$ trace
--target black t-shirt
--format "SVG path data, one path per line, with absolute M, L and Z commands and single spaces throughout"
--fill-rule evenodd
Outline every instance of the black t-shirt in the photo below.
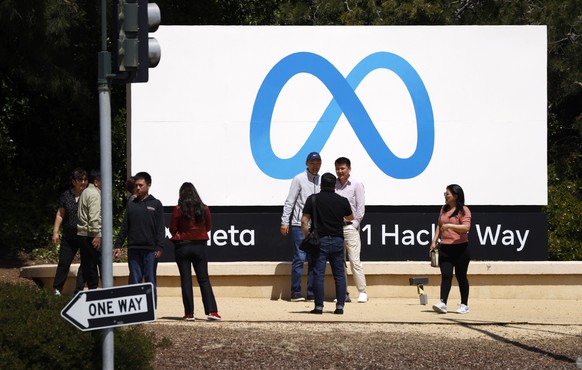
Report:
M 320 193 L 308 197 L 304 206 L 303 213 L 310 215 L 312 220 L 316 219 L 318 234 L 321 236 L 326 236 L 343 237 L 343 221 L 344 217 L 353 214 L 350 205 L 347 199 L 335 193 L 333 189 L 322 189 Z M 313 203 L 312 199 L 315 195 L 316 216 L 313 215 Z
M 63 236 L 68 238 L 77 236 L 78 210 L 78 204 L 73 193 L 72 188 L 62 193 L 59 199 L 58 206 L 60 209 L 61 207 L 65 210 L 61 226 L 63 234 Z

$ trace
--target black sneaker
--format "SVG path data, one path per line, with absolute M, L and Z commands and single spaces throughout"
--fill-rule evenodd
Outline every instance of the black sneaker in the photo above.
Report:
M 351 301 L 349 294 L 350 293 L 346 293 L 345 300 L 344 302 L 346 303 L 350 303 Z M 337 303 L 337 299 L 333 299 L 335 300 L 332 302 Z
M 323 313 L 322 309 L 314 309 L 309 312 L 312 314 L 321 314 Z
M 341 315 L 343 315 L 344 311 L 345 310 L 341 309 L 337 308 L 339 309 L 335 309 L 334 314 Z

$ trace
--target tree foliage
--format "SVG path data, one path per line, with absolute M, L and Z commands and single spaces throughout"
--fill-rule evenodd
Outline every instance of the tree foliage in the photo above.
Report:
M 82 167 L 88 171 L 100 166 L 98 105 L 97 98 L 97 69 L 96 56 L 99 44 L 99 3 L 93 1 L 53 0 L 2 0 L 0 4 L 0 19 L 6 32 L 0 47 L 0 88 L 2 103 L 0 115 L 0 205 L 3 216 L 0 222 L 0 252 L 7 253 L 24 249 L 29 250 L 48 243 L 55 214 L 58 195 L 70 185 L 70 174 L 75 167 Z M 125 159 L 119 162 L 124 173 Z
M 68 175 L 74 167 L 82 167 L 88 170 L 99 167 L 99 125 L 96 76 L 96 55 L 99 49 L 100 2 L 84 0 L 0 0 L 0 17 L 6 33 L 0 46 L 0 97 L 2 104 L 0 115 L 0 208 L 3 216 L 0 222 L 0 252 L 27 250 L 47 244 L 59 194 L 69 185 Z M 217 0 L 200 1 L 179 0 L 155 0 L 162 10 L 162 24 L 193 25 L 200 24 L 251 25 L 548 25 L 548 123 L 549 203 L 547 208 L 551 259 L 579 259 L 582 252 L 580 205 L 582 201 L 582 51 L 580 33 L 582 29 L 582 2 L 578 0 L 523 0 L 519 1 L 485 0 L 428 1 L 420 0 Z M 120 220 L 124 200 L 123 185 L 126 175 L 125 85 L 112 85 L 114 119 L 112 125 L 114 184 L 114 220 Z
M 1 144 L 0 148 L 2 181 L 0 185 L 0 203 L 6 212 L 2 214 L 11 216 L 2 218 L 2 234 L 0 238 L 0 245 L 12 247 L 38 244 L 41 238 L 47 238 L 45 216 L 54 205 L 54 190 L 64 184 L 65 169 L 70 172 L 70 163 L 76 156 L 85 157 L 86 145 L 78 146 L 90 136 L 90 127 L 87 123 L 93 121 L 89 107 L 94 107 L 86 80 L 86 71 L 91 68 L 83 48 L 88 46 L 72 36 L 86 33 L 80 29 L 87 25 L 83 19 L 87 13 L 75 3 L 56 1 L 26 1 L 1 1 L 0 6 L 0 19 L 7 33 L 0 47 L 0 80 L 2 91 L 3 107 L 0 117 Z M 85 69 L 80 68 L 76 63 L 86 63 Z M 64 57 L 70 55 L 74 61 Z
M 571 177 L 562 178 L 559 176 L 555 165 L 551 165 L 549 169 L 549 203 L 546 211 L 549 221 L 549 257 L 553 260 L 582 260 L 582 224 L 580 220 L 582 213 L 582 202 L 580 201 L 579 192 L 580 186 Z

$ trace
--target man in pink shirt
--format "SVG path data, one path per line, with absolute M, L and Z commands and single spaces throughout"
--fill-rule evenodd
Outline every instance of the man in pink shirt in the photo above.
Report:
M 351 265 L 351 269 L 355 285 L 358 290 L 358 303 L 364 303 L 368 301 L 368 297 L 366 291 L 366 280 L 362 264 L 360 258 L 361 247 L 360 230 L 360 225 L 365 213 L 365 193 L 363 183 L 354 178 L 350 175 L 351 169 L 351 161 L 347 158 L 341 157 L 335 160 L 335 166 L 337 178 L 335 189 L 336 193 L 348 199 L 354 216 L 353 221 L 345 221 L 343 230 L 344 234 L 344 247 Z M 347 294 L 345 300 L 349 302 L 349 295 Z

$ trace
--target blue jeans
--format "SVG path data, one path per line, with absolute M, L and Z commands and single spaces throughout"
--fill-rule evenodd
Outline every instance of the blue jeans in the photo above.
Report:
M 319 251 L 311 254 L 314 276 L 315 309 L 323 309 L 324 295 L 324 282 L 326 262 L 329 261 L 333 276 L 335 281 L 336 297 L 337 300 L 336 307 L 343 309 L 345 301 L 347 285 L 344 260 L 344 240 L 340 237 L 330 237 L 326 236 L 320 238 L 321 245 Z
M 303 234 L 300 226 L 291 226 L 291 232 L 293 240 L 294 251 L 294 255 L 292 263 L 291 280 L 291 298 L 302 296 L 301 287 L 302 278 L 304 266 L 304 262 L 308 261 L 307 290 L 307 297 L 311 297 L 314 296 L 313 285 L 313 268 L 312 264 L 308 258 L 306 253 L 299 248 L 302 240 L 303 240 Z
M 145 279 L 145 282 L 151 282 L 154 287 L 154 300 L 157 306 L 156 272 L 158 261 L 155 257 L 155 250 L 132 248 L 128 248 L 128 264 L 130 272 L 128 284 L 141 284 Z

